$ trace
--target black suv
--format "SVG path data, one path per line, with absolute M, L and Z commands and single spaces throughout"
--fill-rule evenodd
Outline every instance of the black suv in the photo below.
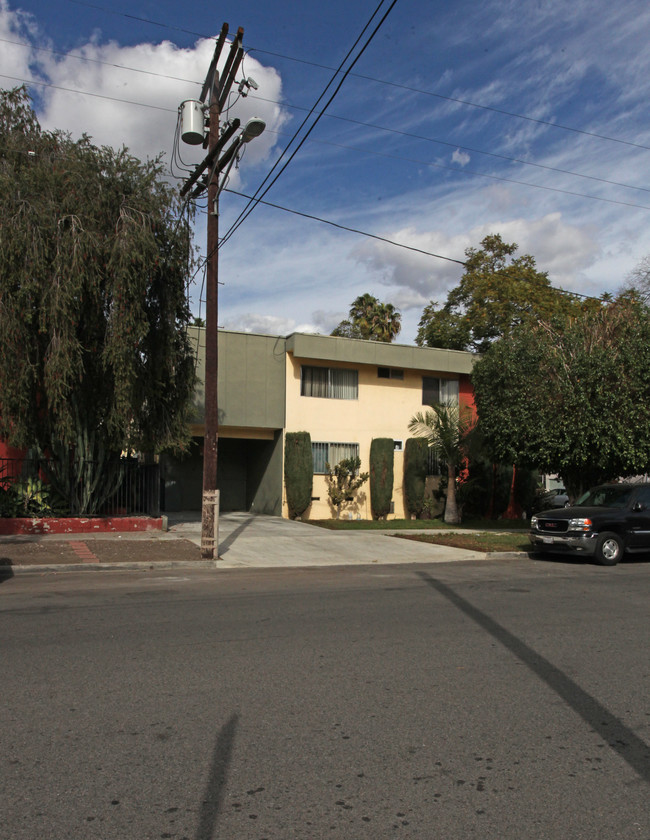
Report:
M 593 557 L 600 565 L 615 565 L 621 558 L 624 552 L 650 551 L 650 484 L 632 484 L 621 483 L 598 486 L 588 491 L 571 507 L 543 511 L 532 517 L 529 538 L 535 551 L 540 552 L 568 551 L 581 553 Z

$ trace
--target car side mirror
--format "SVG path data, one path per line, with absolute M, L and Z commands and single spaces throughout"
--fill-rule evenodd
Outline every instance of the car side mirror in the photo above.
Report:
M 639 501 L 636 501 L 632 506 L 632 510 L 635 512 L 640 512 L 646 509 L 646 505 Z

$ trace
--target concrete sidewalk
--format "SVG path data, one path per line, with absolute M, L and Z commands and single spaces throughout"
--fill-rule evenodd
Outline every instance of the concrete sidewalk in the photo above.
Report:
M 219 534 L 219 568 L 266 567 L 282 566 L 286 567 L 441 562 L 484 559 L 483 553 L 395 538 L 390 531 L 332 531 L 305 523 L 267 516 L 254 516 L 244 513 L 234 513 L 221 516 Z M 177 526 L 179 530 L 187 528 L 186 524 Z
M 192 512 L 168 515 L 169 527 L 167 531 L 113 534 L 105 533 L 0 537 L 0 568 L 11 571 L 32 571 L 128 568 L 171 568 L 183 566 L 209 567 L 218 569 L 333 566 L 340 565 L 430 563 L 486 559 L 485 553 L 400 539 L 393 536 L 389 528 L 384 531 L 332 531 L 304 523 L 268 516 L 245 513 L 221 514 L 219 525 L 219 561 L 203 561 L 200 554 L 201 530 L 200 514 Z

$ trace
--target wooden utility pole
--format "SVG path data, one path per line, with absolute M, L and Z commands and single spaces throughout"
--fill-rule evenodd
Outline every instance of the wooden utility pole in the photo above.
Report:
M 228 25 L 224 22 L 202 90 L 199 105 L 209 96 L 208 119 L 208 134 L 202 143 L 209 153 L 188 179 L 181 190 L 182 197 L 194 186 L 190 197 L 195 198 L 207 188 L 208 215 L 207 221 L 205 361 L 204 392 L 205 396 L 201 554 L 204 559 L 218 559 L 218 534 L 219 494 L 217 482 L 219 422 L 218 409 L 218 251 L 219 239 L 218 201 L 220 173 L 235 160 L 242 143 L 247 141 L 242 134 L 222 155 L 223 149 L 240 128 L 239 119 L 231 120 L 221 132 L 220 118 L 243 57 L 243 28 L 239 28 L 231 46 L 221 73 L 217 69 L 218 61 L 228 33 Z M 207 171 L 207 175 L 199 182 L 200 175 Z
M 217 486 L 218 442 L 219 425 L 218 412 L 218 233 L 219 229 L 218 204 L 218 187 L 219 173 L 215 172 L 210 178 L 208 186 L 207 241 L 206 286 L 205 369 L 204 395 L 205 427 L 204 437 L 201 554 L 204 559 L 218 559 L 218 515 L 219 494 Z M 220 134 L 219 123 L 218 73 L 215 68 L 214 81 L 210 98 L 208 155 L 217 147 Z

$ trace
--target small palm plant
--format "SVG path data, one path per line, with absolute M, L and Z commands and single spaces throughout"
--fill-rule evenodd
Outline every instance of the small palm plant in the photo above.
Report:
M 431 406 L 425 413 L 421 412 L 416 413 L 409 423 L 409 431 L 413 434 L 427 439 L 429 447 L 447 467 L 448 477 L 444 518 L 445 523 L 460 524 L 460 513 L 456 498 L 456 472 L 466 459 L 466 445 L 468 435 L 476 423 L 473 413 L 467 406 L 460 406 L 455 403 L 442 403 Z

